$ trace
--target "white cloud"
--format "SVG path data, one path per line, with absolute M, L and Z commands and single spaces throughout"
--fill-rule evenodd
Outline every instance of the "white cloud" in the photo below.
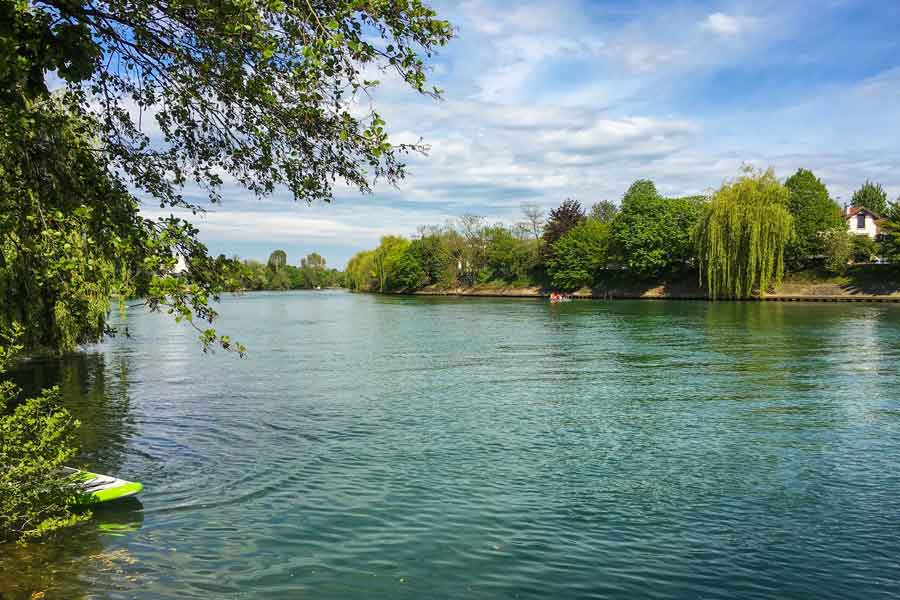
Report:
M 713 32 L 722 36 L 733 36 L 747 30 L 753 23 L 753 19 L 747 17 L 733 16 L 721 12 L 717 12 L 709 15 L 702 24 L 702 28 Z

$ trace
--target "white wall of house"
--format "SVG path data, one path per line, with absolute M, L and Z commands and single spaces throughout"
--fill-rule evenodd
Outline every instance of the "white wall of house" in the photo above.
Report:
M 871 238 L 875 238 L 878 232 L 877 226 L 875 220 L 870 213 L 864 213 L 859 215 L 854 215 L 846 217 L 847 226 L 850 233 L 860 235 L 866 235 Z M 865 219 L 860 223 L 861 218 Z

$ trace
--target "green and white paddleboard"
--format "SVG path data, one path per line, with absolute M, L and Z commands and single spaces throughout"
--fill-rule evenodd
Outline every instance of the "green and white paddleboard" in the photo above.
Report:
M 140 483 L 128 481 L 114 477 L 70 468 L 66 468 L 66 472 L 75 476 L 79 492 L 73 500 L 73 505 L 89 505 L 103 503 L 133 496 L 141 492 L 144 486 Z

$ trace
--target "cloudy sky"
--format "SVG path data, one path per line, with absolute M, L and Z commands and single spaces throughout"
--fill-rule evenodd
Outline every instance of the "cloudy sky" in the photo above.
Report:
M 743 162 L 772 167 L 784 179 L 800 166 L 812 169 L 842 202 L 867 178 L 883 183 L 893 199 L 900 191 L 900 2 L 880 0 L 804 0 L 712 2 L 561 0 L 467 0 L 430 3 L 456 26 L 458 35 L 433 63 L 432 81 L 446 91 L 443 102 L 418 96 L 386 77 L 375 98 L 396 143 L 421 138 L 432 147 L 429 156 L 410 158 L 409 176 L 399 189 L 379 186 L 370 197 L 342 191 L 332 204 L 311 205 L 291 203 L 286 192 L 261 201 L 237 188 L 225 188 L 225 202 L 197 223 L 211 251 L 263 259 L 275 248 L 285 248 L 292 264 L 314 249 L 325 256 L 330 266 L 341 266 L 357 251 L 375 246 L 384 233 L 413 234 L 418 225 L 440 223 L 468 212 L 508 223 L 518 220 L 523 202 L 551 208 L 569 196 L 587 205 L 601 199 L 618 200 L 633 180 L 650 177 L 666 195 L 702 193 L 735 175 Z

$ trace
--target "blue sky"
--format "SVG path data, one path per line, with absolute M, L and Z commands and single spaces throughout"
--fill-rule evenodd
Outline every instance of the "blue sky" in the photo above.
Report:
M 236 187 L 225 187 L 223 204 L 196 222 L 211 251 L 263 259 L 275 248 L 285 249 L 292 264 L 312 250 L 323 254 L 331 266 L 341 267 L 356 251 L 374 247 L 385 233 L 412 235 L 419 225 L 439 224 L 469 212 L 509 223 L 517 221 L 525 201 L 548 209 L 573 196 L 587 206 L 601 199 L 618 200 L 634 179 L 650 178 L 668 195 L 703 193 L 735 175 L 743 162 L 774 169 L 784 179 L 799 167 L 811 168 L 842 203 L 866 178 L 883 183 L 892 199 L 900 193 L 900 2 L 858 0 L 694 2 L 609 2 L 578 0 L 469 0 L 431 4 L 455 25 L 458 35 L 433 63 L 432 81 L 446 91 L 442 102 L 416 95 L 386 74 L 374 97 L 395 142 L 423 140 L 432 146 L 429 156 L 409 158 L 409 176 L 398 189 L 378 185 L 370 197 L 340 189 L 333 204 L 294 204 L 285 191 L 262 201 Z

